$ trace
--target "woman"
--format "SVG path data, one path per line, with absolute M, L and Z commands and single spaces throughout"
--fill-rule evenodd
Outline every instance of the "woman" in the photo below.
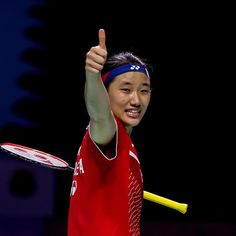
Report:
M 69 214 L 68 231 L 68 236 L 116 236 L 140 235 L 140 220 L 142 207 L 143 193 L 143 185 L 141 168 L 137 153 L 130 137 L 133 127 L 138 125 L 142 119 L 148 107 L 151 95 L 150 80 L 147 65 L 138 57 L 128 52 L 122 52 L 107 58 L 106 40 L 104 28 L 98 31 L 99 45 L 92 48 L 87 52 L 85 66 L 86 73 L 85 94 L 84 92 L 86 106 L 90 119 L 90 121 L 78 152 L 72 184 Z

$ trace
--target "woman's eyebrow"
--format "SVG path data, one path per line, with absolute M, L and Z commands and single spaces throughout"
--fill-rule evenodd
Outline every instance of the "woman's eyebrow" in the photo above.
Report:
M 150 87 L 150 84 L 148 83 L 142 83 L 143 87 L 144 86 Z

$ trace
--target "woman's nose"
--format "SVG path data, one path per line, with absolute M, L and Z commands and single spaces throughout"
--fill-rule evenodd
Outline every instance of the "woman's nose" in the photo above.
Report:
M 140 104 L 140 100 L 139 96 L 137 92 L 133 92 L 131 95 L 131 104 L 137 106 L 141 105 Z

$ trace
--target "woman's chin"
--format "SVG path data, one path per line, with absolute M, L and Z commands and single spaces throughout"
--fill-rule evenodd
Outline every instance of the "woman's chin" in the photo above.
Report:
M 122 121 L 126 124 L 126 126 L 136 127 L 134 126 L 137 126 L 139 124 L 141 119 L 139 118 L 128 118 Z

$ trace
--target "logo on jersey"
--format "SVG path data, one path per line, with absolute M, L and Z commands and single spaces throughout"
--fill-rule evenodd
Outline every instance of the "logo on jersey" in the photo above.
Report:
M 80 174 L 84 174 L 84 169 L 83 165 L 82 158 L 78 158 L 80 159 L 75 163 L 74 174 L 74 176 L 76 176 Z
M 73 196 L 75 193 L 77 189 L 77 181 L 75 180 L 73 180 L 71 189 L 70 196 Z
M 80 174 L 84 174 L 85 171 L 84 170 L 83 162 L 81 157 L 80 156 L 80 147 L 77 156 L 78 154 L 78 158 L 75 164 L 74 172 L 74 176 L 78 176 Z M 78 184 L 77 185 L 77 180 L 74 179 L 72 183 L 71 189 L 70 196 L 74 196 L 77 190 Z

